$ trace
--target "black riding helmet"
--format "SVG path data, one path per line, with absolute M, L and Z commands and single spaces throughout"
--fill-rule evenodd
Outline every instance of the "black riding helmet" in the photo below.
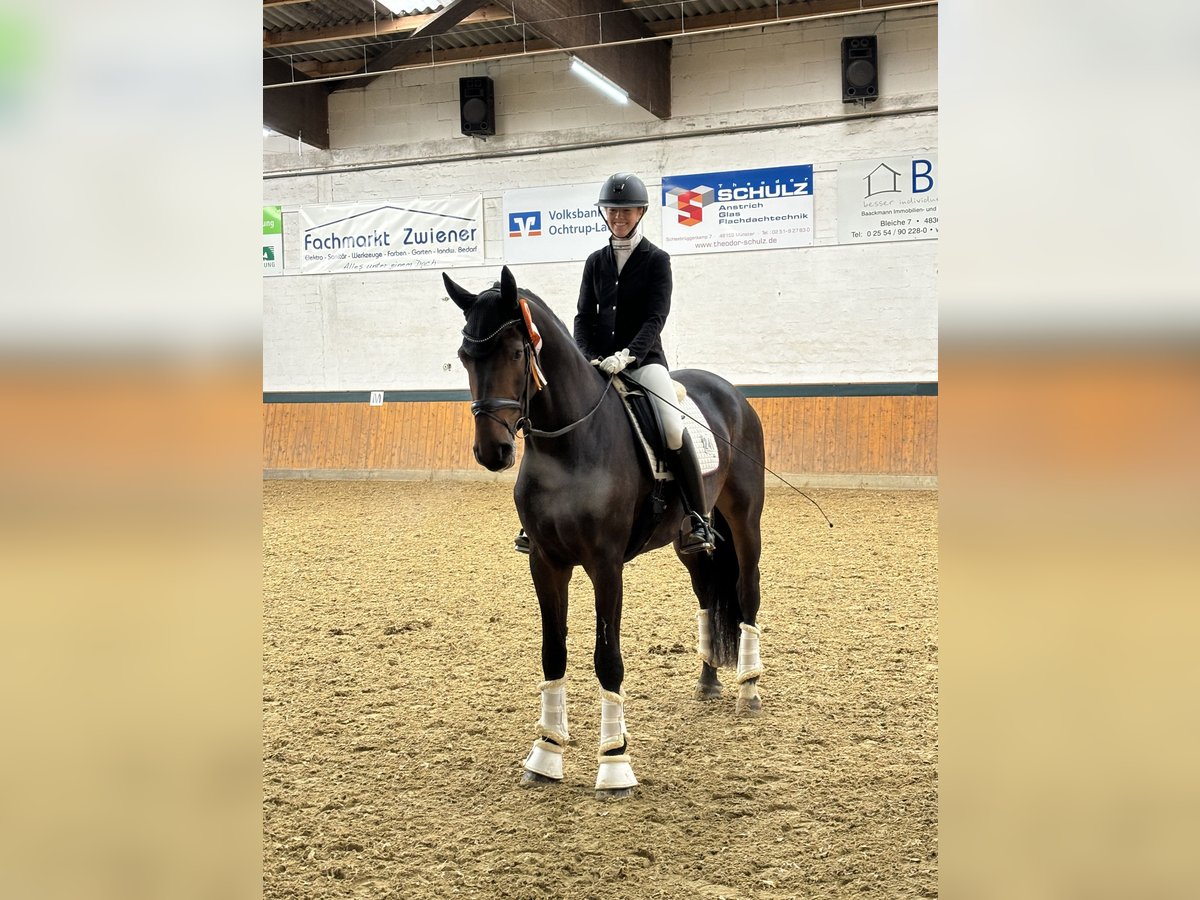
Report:
M 610 176 L 602 186 L 597 204 L 598 208 L 637 208 L 649 206 L 647 189 L 643 181 L 637 176 L 631 173 L 620 173 Z

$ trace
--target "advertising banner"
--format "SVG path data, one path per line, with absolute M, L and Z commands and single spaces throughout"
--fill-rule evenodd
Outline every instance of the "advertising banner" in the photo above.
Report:
M 803 165 L 663 177 L 662 188 L 664 249 L 673 255 L 801 247 L 813 245 L 813 166 Z
M 606 224 L 596 207 L 601 183 L 506 191 L 503 197 L 503 248 L 505 263 L 512 264 L 584 260 L 592 252 L 603 246 L 609 235 Z
M 855 243 L 936 239 L 938 235 L 937 157 L 935 152 L 921 155 L 854 161 L 840 164 L 838 171 L 838 237 L 840 243 Z
M 471 266 L 482 264 L 484 258 L 482 195 L 465 197 L 417 198 L 369 203 L 303 207 L 299 209 L 302 234 L 302 273 L 307 274 Z
M 263 231 L 262 254 L 263 276 L 273 276 L 283 274 L 283 243 L 282 210 L 281 206 L 264 206 L 263 211 Z

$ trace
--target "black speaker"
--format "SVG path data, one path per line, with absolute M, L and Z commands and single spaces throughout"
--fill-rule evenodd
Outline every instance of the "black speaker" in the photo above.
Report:
M 495 135 L 494 87 L 491 77 L 482 77 L 464 77 L 459 79 L 460 87 L 460 122 L 462 134 L 471 136 Z
M 842 79 L 843 102 L 872 101 L 878 99 L 878 79 L 877 40 L 874 35 L 843 37 L 841 44 Z

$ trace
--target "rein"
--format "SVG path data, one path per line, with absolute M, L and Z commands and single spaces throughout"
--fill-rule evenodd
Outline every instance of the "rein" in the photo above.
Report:
M 525 374 L 523 389 L 519 399 L 485 397 L 471 402 L 471 413 L 476 417 L 483 415 L 502 425 L 514 439 L 521 433 L 522 437 L 555 438 L 566 434 L 585 422 L 598 410 L 612 385 L 613 377 L 608 378 L 604 389 L 596 403 L 585 415 L 562 428 L 550 432 L 533 427 L 529 414 L 531 372 L 533 361 L 533 347 L 527 335 L 524 339 Z M 486 345 L 506 329 L 524 320 L 514 319 L 500 325 L 492 334 L 484 338 L 476 338 L 468 334 L 464 328 L 462 332 L 464 340 L 479 345 Z M 520 415 L 512 424 L 495 413 L 505 409 L 516 409 Z

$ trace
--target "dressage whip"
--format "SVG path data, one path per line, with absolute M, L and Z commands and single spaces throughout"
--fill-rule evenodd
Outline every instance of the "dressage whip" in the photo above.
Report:
M 763 461 L 758 460 L 738 447 L 730 440 L 718 434 L 704 422 L 697 419 L 686 412 L 677 403 L 664 399 L 642 383 L 627 375 L 622 375 L 625 379 L 636 385 L 642 390 L 662 401 L 668 403 L 684 416 L 707 430 L 710 434 L 724 442 L 732 449 L 749 459 L 806 499 L 815 506 L 828 523 L 831 529 L 835 526 L 818 503 L 810 496 L 765 465 Z M 616 376 L 611 374 L 608 379 L 610 383 Z

